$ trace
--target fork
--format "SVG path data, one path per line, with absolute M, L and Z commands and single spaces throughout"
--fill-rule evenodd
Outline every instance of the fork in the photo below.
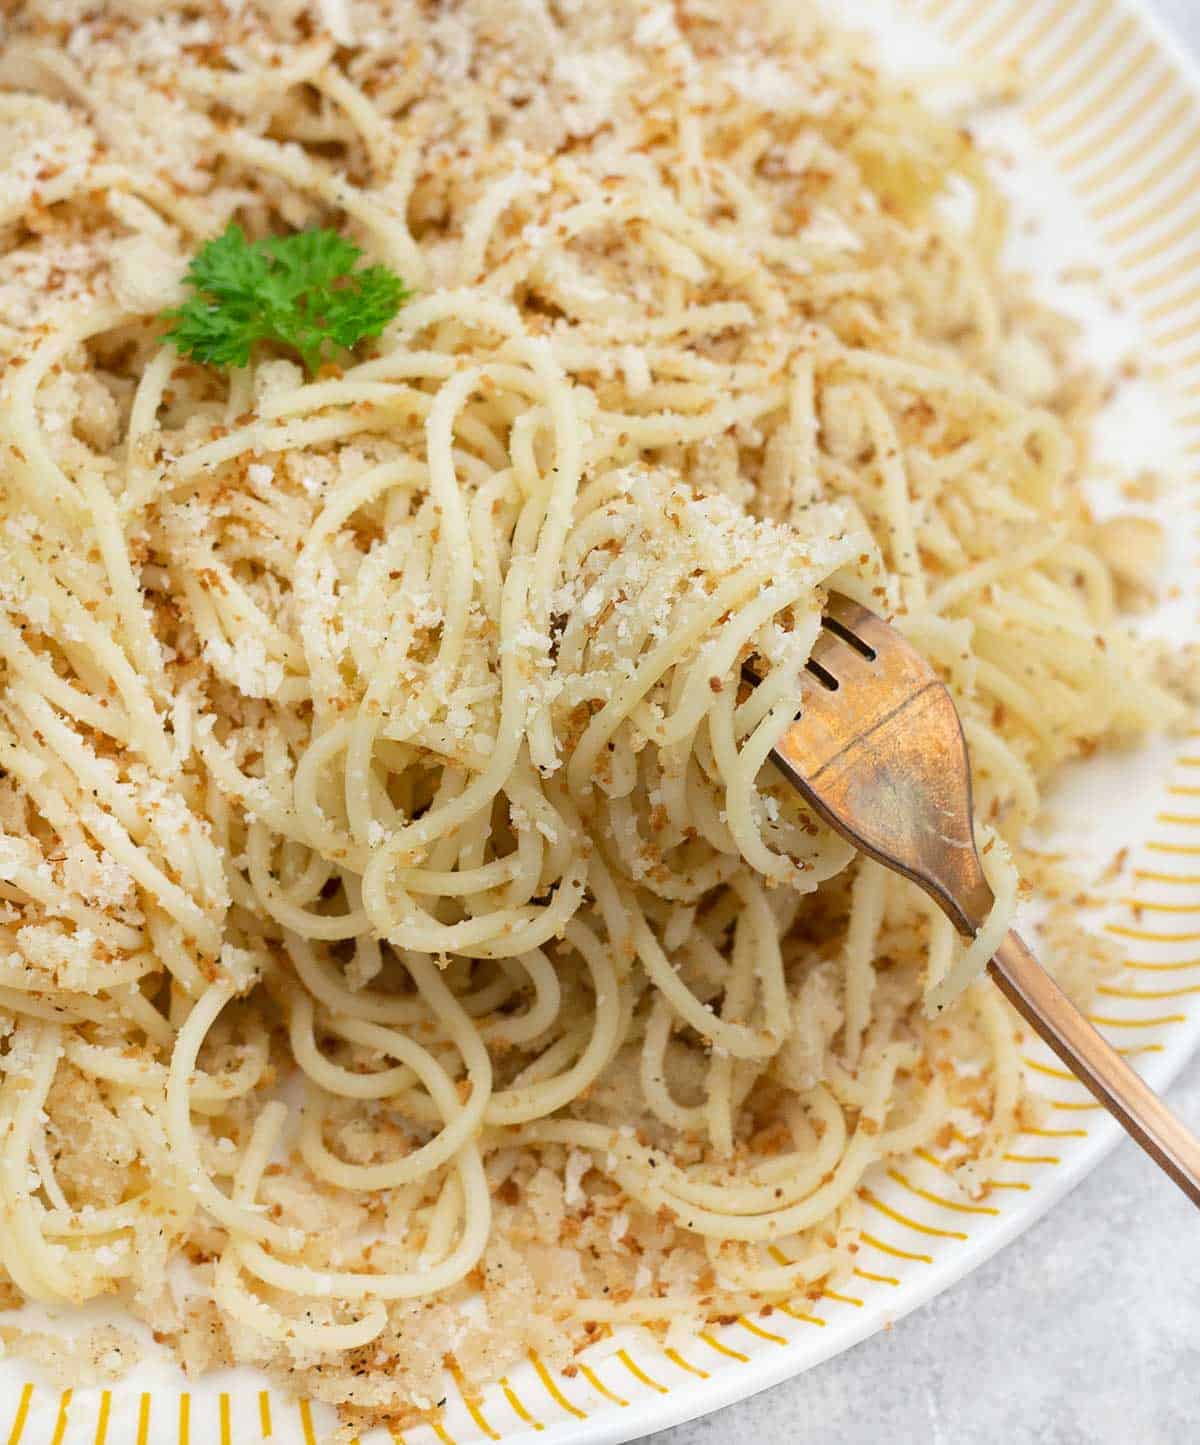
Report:
M 922 656 L 889 624 L 846 596 L 831 593 L 801 685 L 800 714 L 770 754 L 775 764 L 823 820 L 865 854 L 914 881 L 936 901 L 962 936 L 975 938 L 995 903 L 974 838 L 971 774 L 960 719 L 949 692 Z M 1041 1038 L 1187 1195 L 1200 1206 L 1200 1142 L 1065 996 L 1015 931 L 1008 932 L 987 968 L 991 978 Z

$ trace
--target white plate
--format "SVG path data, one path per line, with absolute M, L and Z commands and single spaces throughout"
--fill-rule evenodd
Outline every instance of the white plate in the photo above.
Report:
M 1016 58 L 1031 83 L 1018 116 L 988 118 L 985 138 L 1015 155 L 1016 205 L 1042 223 L 1035 237 L 1017 235 L 1014 259 L 1050 283 L 1070 265 L 1099 261 L 1126 304 L 1116 310 L 1098 301 L 1095 287 L 1055 282 L 1055 300 L 1085 321 L 1090 355 L 1115 362 L 1134 352 L 1155 357 L 1162 375 L 1127 387 L 1101 428 L 1104 452 L 1134 465 L 1176 465 L 1180 488 L 1164 513 L 1173 522 L 1172 580 L 1179 590 L 1154 622 L 1197 640 L 1194 464 L 1200 457 L 1200 238 L 1200 97 L 1200 77 L 1147 10 L 1125 0 L 857 0 L 854 20 L 884 33 L 889 62 L 927 67 L 940 56 L 962 66 Z M 947 1288 L 1023 1230 L 1072 1188 L 1118 1139 L 1117 1126 L 1044 1056 L 1029 1055 L 1054 1104 L 1044 1132 L 1019 1140 L 995 1189 L 976 1206 L 950 1196 L 933 1165 L 880 1173 L 864 1192 L 872 1217 L 852 1295 L 822 1298 L 806 1316 L 780 1312 L 710 1331 L 676 1354 L 633 1336 L 607 1342 L 585 1355 L 569 1380 L 532 1361 L 469 1404 L 452 1381 L 440 1420 L 393 1437 L 408 1444 L 539 1441 L 539 1445 L 603 1445 L 637 1438 L 736 1401 L 837 1354 Z M 1098 759 L 1072 771 L 1054 795 L 1058 846 L 1100 862 L 1128 847 L 1128 863 L 1098 924 L 1126 945 L 1131 968 L 1099 1001 L 1094 1017 L 1159 1088 L 1173 1077 L 1200 1039 L 1200 741 L 1155 745 L 1133 756 Z M 112 1391 L 59 1391 L 30 1381 L 21 1363 L 0 1361 L 0 1442 L 27 1445 L 315 1445 L 333 1414 L 270 1391 L 248 1370 L 188 1383 L 168 1364 L 148 1364 Z

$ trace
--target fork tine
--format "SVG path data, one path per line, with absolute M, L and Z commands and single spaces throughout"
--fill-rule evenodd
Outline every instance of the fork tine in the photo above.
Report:
M 871 619 L 880 620 L 867 609 L 844 594 L 832 591 L 828 594 L 822 620 L 830 619 L 853 632 Z
M 842 685 L 867 682 L 872 665 L 877 655 L 877 650 L 834 619 L 834 626 L 825 625 L 829 619 L 823 619 L 823 624 L 811 649 L 810 658 Z M 850 641 L 844 633 L 849 633 Z
M 877 654 L 877 649 L 848 626 L 837 618 L 827 613 L 822 616 L 821 625 L 824 630 L 839 638 L 867 661 L 875 661 Z
M 862 652 L 866 644 L 849 645 L 835 632 L 821 628 L 813 644 L 808 661 L 797 677 L 796 684 L 805 705 L 805 710 L 810 712 L 839 691 L 844 684 L 852 679 L 855 667 L 863 665 L 866 660 Z M 741 665 L 742 678 L 754 688 L 763 680 L 757 658 L 751 658 Z
M 802 672 L 799 679 L 799 707 L 797 721 L 801 718 L 810 719 L 828 714 L 837 708 L 837 690 L 831 688 L 819 679 L 807 666 Z
M 896 629 L 849 599 L 831 594 L 828 611 L 833 626 L 823 626 L 812 648 L 812 660 L 839 684 L 834 691 L 809 674 L 800 685 L 800 716 L 774 746 L 773 754 L 820 815 L 864 850 L 932 891 L 963 931 L 971 931 L 971 917 L 982 918 L 990 906 L 990 893 L 974 850 L 970 779 L 962 732 L 953 702 L 929 664 Z
M 971 783 L 965 742 L 954 702 L 932 667 L 898 630 L 849 599 L 832 593 L 812 657 L 840 683 L 834 692 L 807 671 L 798 680 L 800 715 L 771 750 L 776 764 L 823 820 L 869 855 L 922 886 L 964 934 L 974 936 L 992 908 L 993 895 L 976 850 L 972 826 Z M 1200 1144 L 1060 992 L 1016 934 L 1010 931 L 989 966 L 993 977 L 1025 1018 L 1193 1201 L 1200 1205 Z
M 810 651 L 810 657 L 835 674 L 839 652 L 842 645 L 832 632 L 822 628 L 814 641 Z

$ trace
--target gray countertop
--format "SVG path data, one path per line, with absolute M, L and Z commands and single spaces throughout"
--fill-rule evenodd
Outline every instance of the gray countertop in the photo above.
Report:
M 894 1327 L 798 1378 L 706 1418 L 656 1435 L 655 1445 L 788 1445 L 802 1441 L 863 1445 L 1128 1445 L 1178 1445 L 1200 1438 L 1200 1221 L 1195 1210 L 1129 1142 L 1125 1143 L 1045 1219 L 961 1283 Z M 1153 0 L 1158 12 L 1200 53 L 1200 0 Z M 1200 1062 L 1197 1058 L 1168 1095 L 1184 1118 L 1200 1128 Z

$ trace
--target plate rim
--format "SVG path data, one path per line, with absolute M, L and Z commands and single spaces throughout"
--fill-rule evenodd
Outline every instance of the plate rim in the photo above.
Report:
M 920 1275 L 908 1274 L 893 1306 L 874 1301 L 853 1319 L 840 1315 L 821 1341 L 809 1335 L 787 1340 L 781 1348 L 757 1350 L 735 1368 L 715 1368 L 708 1378 L 682 1381 L 665 1393 L 631 1395 L 627 1408 L 606 1407 L 586 1416 L 485 1432 L 508 1445 L 623 1445 L 716 1412 L 800 1375 L 851 1349 L 965 1279 L 1053 1209 L 1093 1171 L 1125 1135 L 1114 1118 L 1101 1112 L 1053 1173 L 1040 1178 L 1036 1188 L 954 1249 L 938 1252 Z M 1107 0 L 1107 16 L 1131 17 L 1137 26 L 1127 46 L 1148 38 L 1200 112 L 1200 60 L 1148 0 Z M 1200 1015 L 1163 1042 L 1162 1052 L 1150 1056 L 1142 1073 L 1157 1090 L 1166 1089 L 1200 1048 Z M 937 29 L 948 11 L 1001 16 L 1013 0 L 892 0 L 903 13 Z M 278 1420 L 270 1439 L 280 1445 L 317 1445 L 306 1402 L 273 1387 L 271 1397 L 287 1404 L 292 1421 L 299 1403 L 300 1429 Z M 215 1401 L 219 1390 L 251 1395 L 250 1388 L 222 1384 L 231 1374 L 223 1371 L 179 1387 Z M 173 1426 L 161 1426 L 146 1434 L 138 1430 L 139 1445 L 162 1445 L 176 1438 Z M 21 1437 L 29 1397 L 24 1393 L 8 1442 L 14 1445 Z M 216 1429 L 199 1430 L 194 1410 L 190 1433 L 195 1445 L 212 1445 Z M 1160 794 L 1178 767 L 1178 748 L 1155 783 Z M 0 1382 L 0 1398 L 6 1406 L 20 1391 L 15 1383 Z M 133 1400 L 137 1389 L 118 1382 L 111 1394 Z M 1111 244 L 1105 243 L 1107 269 L 1121 276 Z M 224 1402 L 220 1438 L 223 1445 L 231 1438 Z M 102 1392 L 86 1388 L 75 1391 L 77 1404 Z M 1200 251 L 1196 252 L 1192 280 L 1200 279 Z M 373 1431 L 364 1433 L 364 1445 L 380 1437 Z M 1165 410 L 1173 398 L 1168 389 L 1162 397 Z M 1042 8 L 1053 10 L 1055 0 L 1043 0 Z M 469 1437 L 473 1442 L 486 1434 L 479 1429 Z M 53 1438 L 56 1445 L 62 1437 L 57 1427 Z
M 826 1349 L 804 1345 L 802 1361 L 792 1358 L 797 1352 L 795 1340 L 777 1352 L 757 1354 L 736 1370 L 728 1370 L 656 1399 L 639 1399 L 631 1408 L 576 1421 L 560 1435 L 558 1426 L 521 1429 L 501 1437 L 514 1445 L 561 1441 L 561 1445 L 622 1445 L 711 1414 L 800 1376 L 857 1346 L 965 1279 L 1041 1219 L 1087 1178 L 1126 1136 L 1118 1121 L 1106 1111 L 1055 1174 L 1028 1202 L 1005 1213 L 981 1236 L 973 1237 L 963 1250 L 938 1257 L 920 1278 L 907 1280 L 896 1310 L 866 1314 L 859 1325 L 839 1328 Z M 1169 62 L 1195 102 L 1200 106 L 1200 61 L 1147 0 L 1114 0 L 1114 9 L 1135 18 Z M 1142 1074 L 1160 1093 L 1169 1087 L 1200 1049 L 1200 1031 L 1193 1032 L 1151 1059 Z M 905 11 L 916 11 L 921 0 L 901 0 Z M 1178 763 L 1172 761 L 1159 786 L 1164 786 Z

